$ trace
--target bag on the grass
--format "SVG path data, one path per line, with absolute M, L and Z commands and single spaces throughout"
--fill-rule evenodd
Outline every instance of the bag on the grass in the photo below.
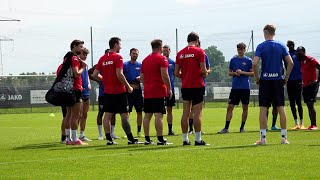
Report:
M 58 106 L 71 106 L 75 104 L 76 100 L 75 92 L 74 89 L 73 84 L 74 86 L 74 80 L 72 66 L 72 59 L 73 53 L 69 52 L 65 55 L 65 60 L 62 65 L 61 69 L 58 74 L 52 86 L 46 94 L 45 98 L 47 102 L 53 105 Z

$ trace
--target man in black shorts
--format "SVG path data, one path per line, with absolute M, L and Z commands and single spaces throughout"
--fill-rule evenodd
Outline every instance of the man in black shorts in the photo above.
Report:
M 288 80 L 293 66 L 293 62 L 289 53 L 287 49 L 284 44 L 278 41 L 273 40 L 275 33 L 276 28 L 272 25 L 268 24 L 263 29 L 264 33 L 265 41 L 257 46 L 253 63 L 253 67 L 256 83 L 259 84 L 259 99 L 260 113 L 259 117 L 260 125 L 260 139 L 254 145 L 266 145 L 267 112 L 273 102 L 276 106 L 280 116 L 281 134 L 281 144 L 290 144 L 287 140 L 286 115 L 284 105 L 284 86 Z M 283 79 L 283 58 L 287 64 L 287 71 Z M 261 72 L 260 78 L 258 72 L 258 64 L 261 58 L 262 61 Z
M 145 115 L 144 120 L 145 144 L 146 145 L 154 144 L 150 138 L 150 122 L 154 113 L 155 117 L 155 124 L 157 136 L 158 140 L 157 145 L 166 145 L 168 144 L 167 140 L 163 136 L 163 125 L 162 120 L 165 113 L 165 96 L 171 98 L 172 94 L 170 81 L 168 73 L 168 61 L 166 57 L 162 55 L 162 40 L 156 39 L 151 42 L 152 49 L 152 53 L 145 58 L 142 62 L 141 71 L 141 80 L 144 85 L 144 109 Z
M 111 131 L 110 123 L 113 115 L 119 113 L 121 117 L 123 130 L 124 130 L 127 136 L 128 140 L 128 144 L 137 144 L 138 140 L 133 138 L 129 121 L 129 106 L 126 92 L 132 93 L 133 89 L 130 85 L 125 78 L 123 74 L 123 58 L 118 54 L 121 48 L 121 39 L 117 37 L 114 37 L 109 40 L 110 52 L 101 57 L 98 63 L 96 68 L 93 73 L 93 77 L 97 78 L 100 71 L 103 78 L 104 90 L 104 109 L 105 113 L 104 122 L 104 128 L 106 135 L 107 145 L 112 145 L 117 144 L 111 136 L 110 129 Z
M 168 72 L 170 80 L 172 92 L 172 97 L 170 100 L 169 97 L 166 97 L 166 105 L 167 115 L 168 131 L 168 135 L 175 135 L 172 129 L 173 118 L 172 109 L 174 105 L 175 107 L 175 102 L 174 85 L 174 74 L 175 62 L 169 57 L 171 51 L 169 46 L 167 45 L 166 44 L 163 48 L 163 55 L 167 58 L 168 62 Z
M 241 100 L 243 110 L 242 115 L 242 120 L 240 128 L 240 133 L 245 132 L 244 128 L 248 114 L 248 107 L 250 96 L 250 86 L 249 77 L 253 77 L 252 59 L 246 56 L 245 57 L 246 48 L 246 44 L 242 43 L 237 44 L 237 49 L 238 55 L 232 58 L 230 61 L 228 72 L 228 76 L 232 76 L 232 87 L 231 92 L 229 98 L 230 100 L 227 108 L 226 121 L 225 126 L 218 134 L 229 133 L 229 125 L 232 118 L 233 109 L 236 104 L 237 106 Z
M 317 76 L 316 70 L 320 71 L 320 67 L 319 63 L 314 57 L 308 56 L 306 55 L 306 51 L 304 47 L 301 46 L 297 48 L 297 55 L 298 57 L 301 61 L 302 77 L 303 85 L 303 95 L 304 101 L 307 105 L 309 113 L 311 124 L 307 129 L 310 130 L 317 130 L 318 128 L 316 122 L 316 111 L 314 107 L 314 103 L 316 102 L 316 97 L 318 92 L 320 79 L 320 74 Z

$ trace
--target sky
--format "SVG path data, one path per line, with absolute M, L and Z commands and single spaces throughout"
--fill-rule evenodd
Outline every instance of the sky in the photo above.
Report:
M 188 34 L 192 31 L 199 33 L 203 48 L 214 45 L 222 52 L 228 62 L 236 53 L 236 43 L 243 42 L 248 44 L 253 30 L 254 48 L 260 43 L 264 41 L 262 31 L 265 25 L 271 23 L 277 27 L 275 38 L 285 43 L 288 39 L 295 41 L 297 46 L 304 45 L 308 54 L 320 60 L 320 49 L 318 43 L 320 39 L 320 13 L 319 8 L 320 2 L 315 0 L 270 0 L 266 1 L 246 0 L 226 0 L 222 1 L 202 0 L 140 0 L 136 1 L 124 0 L 97 0 L 93 1 L 75 0 L 64 1 L 60 0 L 0 0 L 0 19 L 12 18 L 22 20 L 18 22 L 6 22 L 0 21 L 0 37 L 1 51 L 0 76 L 3 68 L 3 75 L 17 75 L 21 73 L 32 72 L 49 74 L 56 71 L 64 56 L 70 49 L 70 43 L 75 39 L 85 40 L 84 46 L 91 50 L 90 26 L 92 29 L 92 50 L 87 59 L 90 68 L 92 60 L 95 65 L 108 46 L 108 41 L 111 37 L 116 36 L 122 38 L 122 48 L 120 53 L 126 61 L 130 59 L 129 50 L 134 47 L 140 50 L 138 61 L 142 61 L 151 51 L 150 42 L 156 38 L 162 39 L 164 43 L 169 45 L 172 49 L 171 58 L 175 59 L 176 49 L 181 49 L 187 45 L 186 39 Z M 12 39 L 12 41 L 2 41 L 7 39 Z

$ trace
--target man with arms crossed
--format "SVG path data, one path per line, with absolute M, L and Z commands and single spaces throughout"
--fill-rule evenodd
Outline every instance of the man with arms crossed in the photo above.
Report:
M 139 50 L 135 48 L 130 49 L 130 54 L 131 60 L 124 63 L 124 66 L 123 71 L 125 76 L 131 87 L 133 87 L 133 92 L 131 93 L 127 93 L 129 104 L 129 113 L 133 112 L 132 111 L 133 106 L 134 106 L 137 114 L 137 136 L 140 137 L 144 137 L 141 133 L 142 120 L 143 102 L 142 90 L 140 84 L 140 73 L 141 63 L 136 61 L 138 57 L 139 53 Z
M 295 45 L 293 41 L 289 40 L 287 42 L 287 47 L 289 48 L 289 52 L 293 60 L 294 65 L 291 73 L 287 83 L 287 91 L 290 103 L 290 106 L 292 114 L 294 118 L 295 126 L 291 129 L 305 129 L 303 119 L 303 110 L 301 101 L 302 89 L 302 79 L 301 62 L 299 58 L 297 57 L 297 53 L 295 49 L 294 50 Z M 299 124 L 297 115 L 296 104 L 298 107 L 298 111 L 300 119 L 300 124 Z M 286 68 L 287 68 L 287 64 L 285 63 Z
M 168 62 L 168 72 L 170 79 L 172 93 L 172 97 L 170 100 L 169 97 L 166 97 L 166 105 L 167 115 L 168 131 L 168 135 L 175 135 L 172 129 L 173 117 L 172 110 L 175 105 L 175 101 L 174 86 L 174 76 L 175 62 L 169 57 L 171 52 L 170 46 L 166 45 L 164 46 L 163 47 L 163 55 L 167 58 Z
M 304 101 L 307 105 L 309 113 L 311 124 L 307 129 L 310 130 L 317 130 L 318 128 L 316 122 L 316 111 L 314 107 L 314 103 L 316 102 L 316 96 L 318 92 L 320 79 L 320 74 L 319 74 L 317 79 L 316 70 L 317 68 L 319 72 L 320 71 L 320 67 L 319 63 L 314 57 L 308 56 L 306 55 L 306 51 L 304 47 L 301 46 L 297 48 L 297 55 L 298 57 L 301 61 L 302 77 L 303 83 L 303 95 Z
M 103 78 L 104 90 L 104 109 L 105 113 L 104 120 L 104 128 L 106 136 L 107 141 L 107 145 L 112 145 L 117 144 L 111 137 L 110 129 L 110 124 L 113 114 L 120 113 L 121 118 L 122 122 L 122 126 L 127 136 L 128 140 L 128 144 L 135 144 L 139 141 L 133 138 L 131 131 L 131 127 L 129 123 L 128 102 L 126 91 L 130 93 L 134 90 L 130 85 L 125 78 L 123 74 L 123 58 L 118 54 L 121 48 L 121 39 L 117 37 L 113 37 L 109 40 L 110 52 L 101 57 L 95 70 L 92 77 L 97 78 L 100 71 Z
M 242 120 L 240 128 L 240 133 L 245 132 L 244 127 L 247 119 L 248 113 L 248 106 L 250 98 L 250 86 L 249 77 L 254 76 L 252 65 L 252 59 L 246 56 L 245 57 L 246 45 L 243 43 L 238 43 L 237 48 L 238 56 L 233 57 L 230 61 L 228 72 L 228 76 L 232 76 L 232 88 L 229 97 L 230 101 L 227 108 L 226 121 L 225 127 L 218 133 L 221 134 L 229 132 L 229 125 L 232 118 L 233 110 L 235 105 L 239 105 L 240 100 L 241 101 L 243 110 L 242 115 Z
M 281 136 L 282 137 L 281 142 L 283 144 L 290 144 L 287 140 L 286 115 L 284 105 L 284 86 L 288 80 L 290 74 L 293 66 L 293 62 L 289 53 L 283 43 L 274 40 L 274 37 L 276 28 L 272 25 L 267 24 L 263 29 L 264 35 L 266 41 L 258 45 L 256 50 L 255 55 L 253 62 L 253 67 L 256 83 L 259 84 L 259 99 L 260 113 L 259 117 L 260 125 L 260 140 L 255 143 L 255 145 L 266 145 L 267 116 L 266 115 L 269 107 L 274 103 L 278 111 L 280 116 Z M 287 62 L 287 71 L 284 80 L 282 76 L 283 68 L 282 63 L 283 59 Z M 262 60 L 261 70 L 261 74 L 260 79 L 258 73 L 258 61 Z
M 204 50 L 198 47 L 199 41 L 199 36 L 196 32 L 191 32 L 187 38 L 188 46 L 179 51 L 176 57 L 175 76 L 180 77 L 182 82 L 181 90 L 183 101 L 183 114 L 181 120 L 181 125 L 183 136 L 183 145 L 191 145 L 188 136 L 188 122 L 190 113 L 192 107 L 194 115 L 195 139 L 195 145 L 208 145 L 201 138 L 201 126 L 202 106 L 205 90 L 204 80 L 202 79 L 208 75 L 207 70 L 205 64 L 205 55 Z
M 145 114 L 144 121 L 145 145 L 154 144 L 150 138 L 150 121 L 154 113 L 155 116 L 155 124 L 157 135 L 158 141 L 157 145 L 168 145 L 167 140 L 163 136 L 163 125 L 162 120 L 165 113 L 165 98 L 168 96 L 170 100 L 172 93 L 170 81 L 168 73 L 168 61 L 166 57 L 161 55 L 162 53 L 162 40 L 156 39 L 151 42 L 152 49 L 152 53 L 145 58 L 142 63 L 141 72 L 141 80 L 144 85 L 144 110 Z

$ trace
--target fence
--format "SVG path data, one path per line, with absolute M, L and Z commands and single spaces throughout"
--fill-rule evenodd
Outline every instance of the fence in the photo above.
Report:
M 60 107 L 54 107 L 46 102 L 44 98 L 47 91 L 51 86 L 54 80 L 54 76 L 46 75 L 40 76 L 4 76 L 0 77 L 0 114 L 8 113 L 12 113 L 49 112 L 53 112 L 60 111 Z M 205 108 L 226 107 L 226 106 L 231 88 L 231 82 L 206 82 L 206 89 L 204 98 L 205 102 Z M 92 106 L 91 110 L 97 110 L 98 98 L 98 83 L 91 81 L 92 89 L 90 95 L 90 99 Z M 251 94 L 250 98 L 251 102 L 251 106 L 258 106 L 258 87 L 255 83 L 251 83 Z M 181 102 L 182 102 L 180 90 L 180 83 L 175 81 L 175 94 L 177 102 L 176 108 L 181 108 Z M 320 95 L 318 92 L 318 98 Z

